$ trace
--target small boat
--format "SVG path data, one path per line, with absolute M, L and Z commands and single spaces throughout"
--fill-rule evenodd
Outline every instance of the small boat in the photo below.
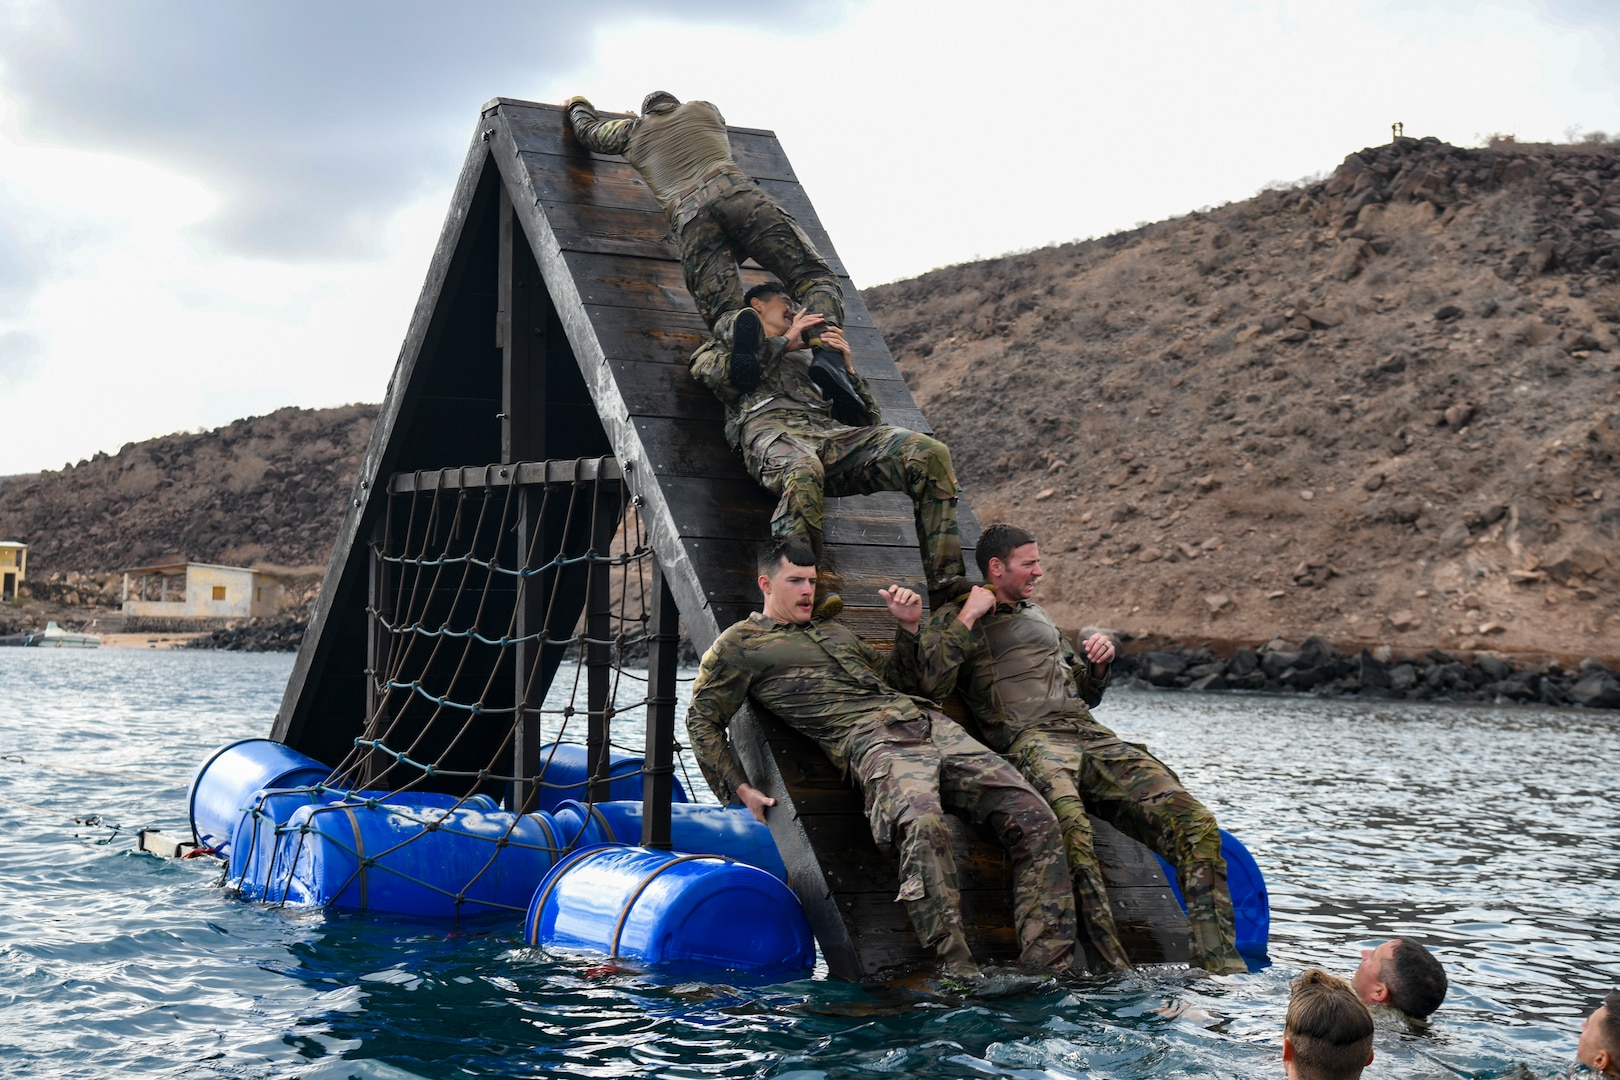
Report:
M 101 638 L 97 635 L 70 631 L 62 629 L 54 620 L 48 622 L 45 630 L 31 634 L 24 644 L 35 647 L 76 648 L 94 648 L 99 646 Z

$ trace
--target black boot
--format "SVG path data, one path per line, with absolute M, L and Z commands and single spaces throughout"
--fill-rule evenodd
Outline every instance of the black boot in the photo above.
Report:
M 729 380 L 734 388 L 744 395 L 759 387 L 762 371 L 759 353 L 763 337 L 762 324 L 758 315 L 751 307 L 745 307 L 738 314 L 733 325 L 733 340 L 728 372 Z
M 872 421 L 865 403 L 855 390 L 844 365 L 842 353 L 826 348 L 814 348 L 809 377 L 831 403 L 833 416 L 838 422 L 854 427 L 869 426 Z

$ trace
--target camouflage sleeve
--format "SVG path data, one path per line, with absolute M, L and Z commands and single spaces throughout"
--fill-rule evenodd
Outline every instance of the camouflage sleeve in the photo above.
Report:
M 721 124 L 725 124 L 724 118 L 717 106 L 705 100 L 696 100 L 694 104 L 700 105 L 712 110 L 715 116 Z
M 693 353 L 689 361 L 689 370 L 697 381 L 712 391 L 723 404 L 730 406 L 741 396 L 729 378 L 730 349 L 716 338 L 710 338 Z
M 915 652 L 917 658 L 915 668 L 907 673 L 909 691 L 937 701 L 942 700 L 955 690 L 964 664 L 972 658 L 975 647 L 973 631 L 961 624 L 957 617 L 960 607 L 954 603 L 942 608 L 923 624 Z
M 723 634 L 705 654 L 693 685 L 692 700 L 686 720 L 689 744 L 711 789 L 722 803 L 729 804 L 736 801 L 737 786 L 748 782 L 748 777 L 729 745 L 726 734 L 727 726 L 746 701 L 751 678 L 748 671 L 733 660 L 738 646 Z
M 630 135 L 638 119 L 634 118 L 602 120 L 587 100 L 575 99 L 568 105 L 568 117 L 576 138 L 588 149 L 594 152 L 608 154 L 622 154 L 629 144 Z
M 1107 672 L 1100 676 L 1094 675 L 1091 662 L 1076 652 L 1067 635 L 1060 632 L 1058 636 L 1063 658 L 1068 667 L 1079 697 L 1090 709 L 1099 705 L 1112 672 L 1112 664 Z

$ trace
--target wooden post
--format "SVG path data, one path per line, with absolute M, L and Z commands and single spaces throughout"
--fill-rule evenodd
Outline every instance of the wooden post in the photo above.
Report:
M 544 577 L 524 575 L 517 584 L 514 633 L 518 640 L 514 646 L 515 701 L 518 709 L 513 748 L 513 773 L 517 779 L 507 797 L 507 809 L 520 813 L 538 807 L 537 779 L 540 769 L 541 715 L 539 711 L 545 695 L 544 680 L 537 680 L 537 664 L 542 645 L 529 637 L 542 632 L 545 622 L 546 591 L 543 587 Z M 545 488 L 525 485 L 519 489 L 516 543 L 518 564 L 527 570 L 532 556 L 539 557 L 544 546 L 536 543 L 540 512 L 545 500 Z
M 515 217 L 509 193 L 503 185 L 500 194 L 498 289 L 496 343 L 502 350 L 502 462 L 542 461 L 546 456 L 546 330 L 549 297 L 520 222 Z
M 587 755 L 589 782 L 587 797 L 591 803 L 610 800 L 611 720 L 609 706 L 613 677 L 612 619 L 609 565 L 606 561 L 617 524 L 617 490 L 608 495 L 600 483 L 595 482 L 591 502 L 590 550 L 596 557 L 589 563 L 586 608 L 586 636 L 588 640 L 585 651 L 588 702 Z
M 672 782 L 675 736 L 679 611 L 660 564 L 654 558 L 648 661 L 648 700 L 645 745 L 645 773 L 643 781 L 642 847 L 671 850 Z
M 383 627 L 395 617 L 393 585 L 388 562 L 379 556 L 388 549 L 392 513 L 386 512 L 375 522 L 370 550 L 370 572 L 368 580 L 367 657 L 365 676 L 366 736 L 376 738 L 385 726 L 377 722 L 379 710 L 388 696 L 382 682 L 387 678 L 390 644 L 389 635 Z M 364 768 L 359 778 L 362 785 L 369 786 L 386 771 L 379 754 L 371 752 L 363 755 Z

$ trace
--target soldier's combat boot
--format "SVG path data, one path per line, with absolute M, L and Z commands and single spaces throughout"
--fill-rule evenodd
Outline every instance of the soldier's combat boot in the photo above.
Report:
M 814 347 L 810 373 L 811 379 L 831 403 L 833 416 L 838 422 L 854 427 L 870 426 L 872 420 L 865 403 L 856 391 L 844 366 L 843 355 L 834 349 Z
M 759 385 L 762 371 L 759 353 L 763 337 L 762 323 L 757 313 L 750 307 L 744 307 L 738 314 L 733 325 L 733 341 L 728 370 L 729 380 L 735 389 L 744 394 L 750 393 Z

